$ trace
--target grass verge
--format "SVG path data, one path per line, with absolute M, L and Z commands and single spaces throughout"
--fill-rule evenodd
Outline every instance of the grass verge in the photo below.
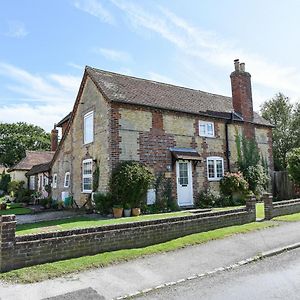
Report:
M 0 274 L 0 280 L 21 283 L 31 283 L 57 277 L 76 272 L 98 267 L 103 267 L 120 262 L 138 258 L 138 257 L 172 251 L 189 246 L 204 243 L 212 240 L 221 239 L 240 233 L 245 233 L 269 227 L 276 225 L 276 223 L 269 221 L 258 223 L 255 222 L 243 225 L 227 227 L 206 232 L 194 234 L 166 242 L 142 248 L 115 251 L 111 252 L 107 252 L 91 256 L 88 256 L 50 263 L 24 268 Z
M 300 221 L 300 213 L 297 213 L 289 215 L 278 216 L 280 217 L 276 217 L 272 220 L 280 221 L 293 222 Z
M 187 216 L 192 214 L 189 212 L 176 212 L 172 213 L 163 213 L 159 214 L 143 215 L 136 217 L 131 217 L 116 219 L 95 219 L 88 217 L 84 216 L 74 217 L 66 219 L 62 219 L 49 221 L 43 221 L 34 223 L 24 224 L 17 225 L 17 230 L 16 234 L 20 235 L 44 232 L 69 230 L 77 228 L 97 227 L 98 226 L 118 224 L 132 222 L 145 221 L 161 219 L 172 217 Z

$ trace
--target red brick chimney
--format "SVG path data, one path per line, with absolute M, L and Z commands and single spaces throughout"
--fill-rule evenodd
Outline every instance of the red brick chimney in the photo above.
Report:
M 234 60 L 234 61 L 235 70 L 231 74 L 232 98 L 234 111 L 238 113 L 243 117 L 245 121 L 249 122 L 253 122 L 253 105 L 252 98 L 251 79 L 251 74 L 245 71 L 245 63 L 239 63 L 239 59 Z
M 53 129 L 51 131 L 51 151 L 56 151 L 56 150 L 58 146 L 58 130 L 56 128 L 56 124 L 55 124 Z

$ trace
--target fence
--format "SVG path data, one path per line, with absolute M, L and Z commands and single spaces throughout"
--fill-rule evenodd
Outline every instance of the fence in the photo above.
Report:
M 245 208 L 216 212 L 200 213 L 189 216 L 175 217 L 165 219 L 121 224 L 82 229 L 17 236 L 15 235 L 16 227 L 15 215 L 2 216 L 0 220 L 0 271 L 6 271 L 32 265 L 88 255 L 91 255 L 103 252 L 149 246 L 154 244 L 163 242 L 190 234 L 202 232 L 228 226 L 239 225 L 255 221 L 256 217 L 255 206 L 255 198 L 247 200 Z
M 266 194 L 263 196 L 265 215 L 265 219 L 271 220 L 273 217 L 295 213 L 300 212 L 300 199 L 296 199 L 288 200 L 273 202 L 273 196 L 270 194 Z
M 272 186 L 273 191 L 273 195 L 278 199 L 282 200 L 294 198 L 296 197 L 299 191 L 291 179 L 290 179 L 287 171 L 274 171 L 272 175 L 272 180 L 273 188 Z

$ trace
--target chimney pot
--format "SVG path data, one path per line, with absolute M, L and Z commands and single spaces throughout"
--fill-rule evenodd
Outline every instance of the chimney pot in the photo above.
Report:
M 245 63 L 240 63 L 240 70 L 241 72 L 245 72 Z
M 240 69 L 239 59 L 235 59 L 234 62 L 235 71 L 239 71 Z

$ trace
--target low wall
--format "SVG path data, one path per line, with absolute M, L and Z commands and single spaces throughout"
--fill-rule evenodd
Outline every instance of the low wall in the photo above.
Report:
M 300 212 L 300 199 L 294 199 L 281 201 L 273 202 L 273 196 L 270 194 L 266 194 L 263 196 L 265 215 L 265 219 L 269 220 L 277 216 L 292 214 Z
M 0 217 L 0 271 L 6 271 L 32 265 L 88 255 L 117 250 L 143 247 L 167 241 L 187 235 L 206 231 L 228 226 L 239 225 L 255 221 L 256 217 L 255 208 L 255 199 L 249 199 L 245 208 L 225 211 L 205 213 L 199 213 L 191 216 L 177 217 L 159 220 L 147 221 L 113 225 L 82 229 L 26 235 L 22 236 L 15 236 L 16 224 L 15 215 L 4 216 Z

